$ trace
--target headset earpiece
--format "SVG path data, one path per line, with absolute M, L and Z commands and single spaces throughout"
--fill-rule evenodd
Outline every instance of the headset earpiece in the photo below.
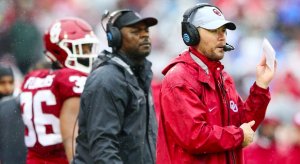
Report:
M 123 10 L 118 10 L 109 15 L 109 19 L 106 26 L 106 32 L 108 44 L 109 47 L 111 47 L 116 50 L 120 48 L 122 44 L 122 36 L 120 31 L 117 26 L 116 28 L 114 25 L 115 20 L 120 16 L 127 12 L 131 11 L 132 10 L 125 9 Z
M 198 30 L 195 26 L 188 22 L 182 22 L 182 36 L 183 40 L 186 45 L 191 46 L 197 45 L 200 41 L 200 36 Z
M 122 42 L 121 32 L 120 31 L 117 27 L 111 26 L 112 27 L 107 28 L 107 32 L 106 32 L 108 44 L 109 47 L 114 47 L 118 49 L 121 46 Z

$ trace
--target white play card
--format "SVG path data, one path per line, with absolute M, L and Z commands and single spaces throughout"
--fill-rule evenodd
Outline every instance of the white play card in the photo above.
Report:
M 267 56 L 266 57 L 266 63 L 268 67 L 272 70 L 274 70 L 275 58 L 275 53 L 276 55 L 275 51 L 269 41 L 265 38 L 264 37 L 263 44 L 263 53 L 262 51 L 263 55 Z

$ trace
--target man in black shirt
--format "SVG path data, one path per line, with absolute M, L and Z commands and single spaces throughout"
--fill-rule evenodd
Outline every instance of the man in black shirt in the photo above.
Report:
M 149 37 L 149 27 L 157 24 L 156 18 L 142 18 L 135 12 L 131 10 L 120 10 L 110 14 L 106 29 L 107 35 L 108 43 L 113 49 L 113 53 L 99 56 L 99 61 L 88 78 L 81 98 L 81 104 L 79 116 L 79 134 L 76 140 L 77 141 L 76 154 L 73 163 L 110 163 L 129 163 L 127 164 L 138 163 L 151 164 L 155 163 L 155 153 L 157 126 L 151 92 L 150 85 L 152 78 L 151 64 L 146 58 L 149 54 L 151 50 L 151 43 Z

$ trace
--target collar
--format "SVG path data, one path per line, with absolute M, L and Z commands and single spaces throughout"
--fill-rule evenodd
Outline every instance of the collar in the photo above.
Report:
M 224 67 L 221 63 L 220 61 L 212 61 L 210 60 L 201 53 L 196 50 L 195 48 L 191 47 L 189 47 L 189 51 L 197 57 L 208 67 L 209 71 L 213 73 L 214 75 L 217 72 L 223 71 Z
M 135 75 L 138 76 L 140 76 L 141 73 L 152 71 L 151 70 L 152 63 L 145 58 L 143 62 L 141 63 L 143 64 L 134 64 L 134 62 L 123 53 L 119 52 L 117 53 L 116 53 L 118 58 L 119 58 L 127 64 Z
M 140 64 L 135 64 L 126 54 L 119 52 L 116 54 L 125 62 L 131 67 L 143 67 L 145 65 L 145 61 L 147 59 L 144 59 L 144 61 Z

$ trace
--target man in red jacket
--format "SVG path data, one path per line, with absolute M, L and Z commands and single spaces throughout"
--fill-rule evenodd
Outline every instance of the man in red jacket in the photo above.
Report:
M 233 80 L 223 69 L 224 67 L 220 61 L 224 56 L 224 52 L 234 48 L 226 43 L 226 29 L 233 30 L 236 28 L 235 24 L 225 19 L 222 13 L 217 7 L 207 4 L 199 4 L 184 13 L 182 24 L 182 33 L 183 41 L 190 47 L 178 56 L 174 61 L 163 70 L 164 77 L 160 94 L 161 108 L 159 122 L 157 149 L 157 164 L 206 163 L 243 163 L 242 148 L 250 144 L 253 139 L 254 132 L 264 118 L 267 106 L 270 100 L 270 95 L 268 86 L 274 75 L 276 68 L 276 63 L 274 68 L 269 68 L 266 64 L 266 57 L 262 58 L 256 69 L 256 81 L 251 88 L 249 98 L 245 101 L 242 100 L 236 90 Z

